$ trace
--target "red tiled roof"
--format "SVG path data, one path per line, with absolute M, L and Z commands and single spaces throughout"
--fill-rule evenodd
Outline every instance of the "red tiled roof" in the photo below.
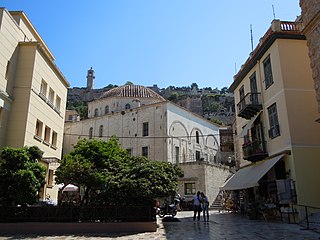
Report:
M 100 98 L 115 97 L 113 96 L 120 97 L 124 97 L 143 98 L 151 98 L 158 99 L 161 101 L 165 101 L 165 99 L 158 94 L 152 90 L 143 86 L 135 85 L 126 85 L 115 88 L 114 88 L 104 93 Z

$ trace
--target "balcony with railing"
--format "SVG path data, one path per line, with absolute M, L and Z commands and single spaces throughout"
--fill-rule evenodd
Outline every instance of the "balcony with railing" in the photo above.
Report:
M 255 139 L 256 140 L 250 139 L 247 135 L 246 138 L 245 142 L 242 147 L 243 151 L 243 157 L 244 159 L 249 161 L 254 162 L 261 160 L 267 157 L 268 157 L 268 153 L 266 149 L 266 145 L 265 141 L 263 141 Z
M 246 119 L 250 119 L 254 116 L 262 109 L 261 94 L 262 93 L 247 93 L 244 98 L 243 97 L 237 105 L 238 111 L 238 116 Z

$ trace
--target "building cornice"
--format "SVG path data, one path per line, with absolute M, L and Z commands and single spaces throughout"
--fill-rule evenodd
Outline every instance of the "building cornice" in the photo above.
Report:
M 237 74 L 234 76 L 234 80 L 229 89 L 230 92 L 234 92 L 234 91 L 244 78 L 263 56 L 271 46 L 277 39 L 281 39 L 302 40 L 306 40 L 305 34 L 304 36 L 299 29 L 289 30 L 284 31 L 280 29 L 278 30 L 274 30 L 274 26 L 271 26 L 265 34 L 261 39 L 259 44 L 258 45 L 251 54 Z M 273 25 L 276 23 L 278 24 L 282 22 L 274 20 Z
M 47 53 L 48 56 L 53 62 L 55 59 L 53 55 L 43 40 L 38 33 L 35 28 L 30 21 L 23 11 L 9 11 L 9 13 L 13 16 L 18 15 L 16 16 L 20 16 L 23 19 L 26 24 L 28 28 L 35 37 L 36 39 L 42 46 Z
M 22 46 L 35 46 L 45 58 L 49 64 L 50 66 L 59 77 L 61 81 L 67 89 L 70 85 L 68 81 L 67 81 L 65 77 L 54 62 L 52 60 L 43 47 L 43 45 L 38 42 L 32 41 L 34 42 L 19 42 L 19 45 Z

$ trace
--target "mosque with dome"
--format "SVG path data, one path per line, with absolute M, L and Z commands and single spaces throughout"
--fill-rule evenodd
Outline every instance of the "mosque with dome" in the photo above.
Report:
M 88 103 L 88 118 L 83 120 L 65 123 L 63 147 L 64 154 L 68 153 L 72 150 L 72 146 L 76 144 L 79 138 L 92 138 L 108 140 L 112 136 L 117 136 L 122 147 L 127 150 L 130 155 L 135 156 L 144 156 L 152 160 L 159 161 L 166 161 L 175 164 L 179 164 L 184 172 L 184 176 L 179 181 L 179 194 L 187 199 L 191 198 L 194 193 L 199 190 L 205 192 L 212 201 L 215 199 L 219 192 L 219 188 L 225 181 L 229 175 L 229 170 L 219 164 L 220 148 L 219 127 L 206 119 L 183 108 L 171 102 L 166 100 L 161 96 L 147 87 L 135 85 L 125 85 L 114 88 L 103 93 L 97 98 Z M 93 86 L 93 77 L 87 86 Z

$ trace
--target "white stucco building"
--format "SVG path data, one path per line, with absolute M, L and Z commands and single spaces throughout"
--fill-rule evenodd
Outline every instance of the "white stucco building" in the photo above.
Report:
M 64 147 L 64 153 L 70 152 L 73 144 L 76 144 L 79 138 L 98 138 L 107 139 L 114 135 L 118 137 L 122 147 L 128 151 L 132 155 L 139 156 L 137 155 L 145 156 L 152 160 L 163 161 L 167 161 L 176 164 L 180 164 L 186 175 L 180 180 L 179 193 L 186 197 L 192 196 L 198 190 L 206 192 L 213 201 L 217 193 L 220 182 L 214 183 L 210 182 L 214 174 L 222 184 L 228 175 L 228 170 L 215 165 L 220 148 L 219 128 L 215 124 L 166 100 L 150 89 L 141 86 L 131 85 L 125 85 L 106 92 L 98 99 L 88 103 L 88 119 L 82 120 L 78 122 L 68 122 L 65 124 Z M 216 169 L 211 172 L 207 168 Z M 196 173 L 191 171 L 196 168 Z

